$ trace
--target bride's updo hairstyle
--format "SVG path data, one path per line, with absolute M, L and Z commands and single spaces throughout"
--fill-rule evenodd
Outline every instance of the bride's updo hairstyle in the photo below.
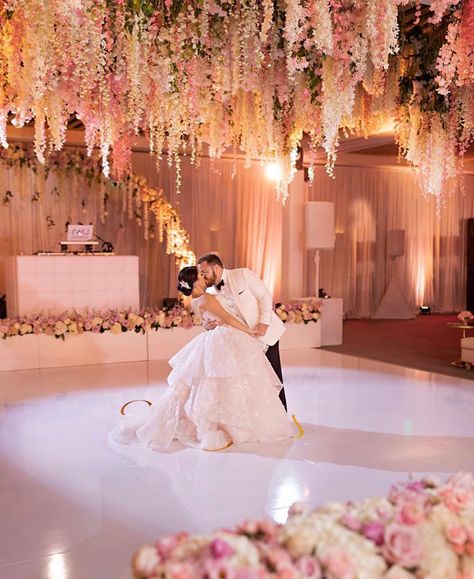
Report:
M 196 266 L 188 266 L 190 267 L 185 267 L 179 272 L 178 277 L 178 283 L 177 287 L 178 291 L 182 293 L 186 296 L 190 296 L 192 292 L 193 286 L 198 278 L 198 270 Z

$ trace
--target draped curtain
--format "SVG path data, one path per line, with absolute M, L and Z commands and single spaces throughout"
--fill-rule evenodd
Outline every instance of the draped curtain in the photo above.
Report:
M 404 168 L 336 167 L 335 179 L 328 177 L 323 168 L 317 168 L 313 185 L 304 184 L 304 199 L 316 201 L 334 201 L 336 212 L 336 249 L 321 252 L 320 280 L 322 285 L 331 296 L 344 298 L 344 311 L 350 317 L 370 317 L 376 310 L 392 277 L 396 279 L 408 304 L 415 310 L 422 304 L 429 304 L 434 311 L 446 312 L 459 311 L 465 307 L 466 271 L 466 220 L 474 215 L 474 176 L 465 175 L 465 193 L 449 197 L 438 216 L 435 200 L 421 196 L 415 172 Z M 262 277 L 274 295 L 275 301 L 291 296 L 281 295 L 281 280 L 288 276 L 287 265 L 281 261 L 288 240 L 283 239 L 283 213 L 289 209 L 276 202 L 273 184 L 265 179 L 263 168 L 259 163 L 246 170 L 242 161 L 202 159 L 196 169 L 185 156 L 181 163 L 181 194 L 176 193 L 176 171 L 163 160 L 158 171 L 153 157 L 146 153 L 133 153 L 134 172 L 144 175 L 151 185 L 163 188 L 165 194 L 180 212 L 183 224 L 190 234 L 191 246 L 197 255 L 217 250 L 227 267 L 249 267 Z M 101 223 L 100 206 L 94 185 L 73 176 L 67 178 L 51 173 L 42 190 L 41 179 L 28 169 L 8 169 L 0 167 L 0 200 L 8 190 L 13 194 L 10 202 L 0 206 L 0 256 L 59 250 L 59 240 L 65 239 L 65 221 L 95 223 L 98 235 L 114 244 L 116 253 L 139 255 L 141 305 L 161 305 L 163 297 L 176 295 L 176 270 L 173 257 L 165 255 L 165 247 L 156 239 L 145 240 L 136 219 L 127 219 L 126 205 L 116 189 L 110 188 L 105 225 Z M 405 234 L 404 256 L 390 258 L 387 254 L 387 235 L 390 230 L 403 230 Z M 306 295 L 313 293 L 312 256 L 308 253 L 305 260 L 304 279 Z M 302 259 L 291 254 L 288 259 Z M 0 282 L 0 296 L 4 290 Z
M 249 267 L 262 277 L 277 299 L 279 295 L 282 242 L 282 206 L 275 201 L 274 186 L 263 178 L 263 169 L 259 164 L 245 170 L 242 161 L 202 159 L 198 168 L 192 166 L 188 158 L 183 158 L 181 165 L 181 194 L 176 193 L 176 171 L 163 160 L 157 172 L 155 158 L 146 153 L 133 153 L 133 171 L 146 177 L 150 185 L 163 188 L 165 195 L 179 211 L 185 228 L 190 235 L 191 246 L 197 255 L 217 250 L 227 267 Z M 140 296 L 142 305 L 161 305 L 163 297 L 176 295 L 176 269 L 173 256 L 165 255 L 165 246 L 156 239 L 146 240 L 136 218 L 128 219 L 126 206 L 117 188 L 109 187 L 106 221 L 101 224 L 101 211 L 96 185 L 73 175 L 66 177 L 51 172 L 42 191 L 37 192 L 41 181 L 30 169 L 8 169 L 0 164 L 0 201 L 7 190 L 13 193 L 10 202 L 0 206 L 0 256 L 28 254 L 38 251 L 59 251 L 59 241 L 65 240 L 65 221 L 93 223 L 99 236 L 113 243 L 116 253 L 123 255 L 138 255 L 140 264 Z M 0 295 L 5 291 L 0 270 Z
M 466 275 L 466 220 L 474 215 L 474 176 L 465 175 L 465 193 L 447 197 L 441 212 L 437 212 L 435 198 L 424 198 L 418 187 L 417 175 L 412 170 L 404 168 L 386 169 L 382 168 L 336 167 L 334 180 L 328 177 L 323 168 L 317 168 L 313 185 L 305 184 L 305 199 L 309 201 L 331 201 L 335 202 L 336 242 L 334 250 L 321 252 L 320 278 L 322 287 L 330 294 L 344 299 L 344 311 L 350 317 L 370 317 L 376 310 L 392 277 L 398 282 L 405 299 L 415 312 L 420 305 L 428 304 L 434 311 L 445 312 L 459 311 L 465 307 Z M 403 256 L 391 258 L 387 254 L 387 233 L 392 230 L 403 230 L 405 234 L 405 250 Z M 307 255 L 306 266 L 306 290 L 311 292 L 312 262 Z

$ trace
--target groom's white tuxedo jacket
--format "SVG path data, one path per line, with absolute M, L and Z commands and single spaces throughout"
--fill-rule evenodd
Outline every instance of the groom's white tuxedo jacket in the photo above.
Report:
M 261 279 L 253 272 L 247 268 L 229 270 L 224 269 L 222 279 L 226 287 L 226 291 L 229 291 L 242 318 L 249 327 L 253 328 L 259 323 L 269 326 L 265 335 L 259 339 L 268 345 L 272 345 L 276 343 L 285 331 L 285 327 L 282 321 L 278 317 L 273 310 L 273 302 L 271 294 Z M 208 289 L 208 292 L 218 296 L 220 294 L 214 286 Z

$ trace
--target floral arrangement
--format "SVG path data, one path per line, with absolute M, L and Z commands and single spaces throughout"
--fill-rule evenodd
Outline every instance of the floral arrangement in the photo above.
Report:
M 47 149 L 59 150 L 64 146 L 67 124 L 72 114 L 83 123 L 89 154 L 96 145 L 100 150 L 104 174 L 125 175 L 130 165 L 130 151 L 136 134 L 145 134 L 151 151 L 175 164 L 179 190 L 179 154 L 184 151 L 195 161 L 206 144 L 211 157 L 219 157 L 225 149 L 243 150 L 249 163 L 252 158 L 281 161 L 286 174 L 277 186 L 280 197 L 285 200 L 304 133 L 309 135 L 313 149 L 321 145 L 326 150 L 329 172 L 334 164 L 341 131 L 360 131 L 365 134 L 379 129 L 390 120 L 394 121 L 401 154 L 420 168 L 424 191 L 440 196 L 447 181 L 459 175 L 458 160 L 474 136 L 473 58 L 474 0 L 436 0 L 429 3 L 416 0 L 412 11 L 405 0 L 247 0 L 243 3 L 220 0 L 49 0 L 10 0 L 0 5 L 0 73 L 4 82 L 0 88 L 0 142 L 7 147 L 7 122 L 20 127 L 34 120 L 36 157 L 44 163 Z
M 128 310 L 111 310 L 79 313 L 74 311 L 55 316 L 51 316 L 40 314 L 24 318 L 0 320 L 0 338 L 4 339 L 15 336 L 33 334 L 37 335 L 42 334 L 56 337 L 64 340 L 67 335 L 76 335 L 86 332 L 102 333 L 107 332 L 114 334 L 130 331 L 140 333 L 161 328 L 172 328 L 177 327 L 190 328 L 201 323 L 200 319 L 182 306 L 179 305 L 167 310 L 163 309 L 160 310 L 149 308 L 136 313 Z
M 466 324 L 468 324 L 474 320 L 474 315 L 469 311 L 461 311 L 457 316 L 461 323 Z
M 38 335 L 43 334 L 61 339 L 86 332 L 102 333 L 107 332 L 114 334 L 130 331 L 142 333 L 152 330 L 178 328 L 190 328 L 201 323 L 200 317 L 186 309 L 181 303 L 169 309 L 159 309 L 149 308 L 136 312 L 125 310 L 86 311 L 81 313 L 75 311 L 65 312 L 59 315 L 50 315 L 38 314 L 21 318 L 4 319 L 0 321 L 0 338 L 6 339 L 10 337 L 32 334 Z M 319 302 L 285 305 L 280 303 L 276 309 L 277 314 L 285 323 L 307 323 L 311 321 L 316 322 L 320 316 Z
M 321 314 L 322 301 L 314 299 L 309 302 L 295 302 L 288 304 L 275 304 L 275 311 L 278 317 L 285 323 L 302 323 L 307 324 L 310 322 L 315 322 L 320 318 Z
M 133 574 L 136 579 L 167 578 L 180 579 L 225 577 L 247 579 L 277 577 L 287 579 L 311 578 L 316 579 L 472 579 L 474 575 L 474 476 L 466 473 L 457 473 L 443 485 L 432 477 L 393 486 L 387 497 L 369 498 L 360 502 L 329 503 L 305 515 L 302 504 L 291 506 L 287 523 L 281 526 L 266 520 L 249 520 L 231 530 L 223 530 L 205 535 L 176 534 L 160 539 L 153 545 L 143 546 L 133 557 Z
M 145 239 L 157 237 L 160 242 L 166 241 L 166 253 L 175 255 L 177 268 L 195 264 L 195 255 L 190 247 L 188 234 L 183 227 L 179 213 L 164 196 L 163 191 L 150 187 L 144 177 L 129 172 L 123 175 L 120 181 L 115 181 L 103 174 L 97 154 L 88 155 L 82 148 L 70 148 L 45 154 L 45 167 L 41 165 L 35 155 L 34 147 L 30 144 L 17 144 L 6 149 L 0 149 L 0 163 L 10 169 L 28 169 L 36 173 L 36 187 L 38 192 L 33 201 L 40 202 L 45 189 L 45 184 L 50 172 L 58 173 L 74 179 L 67 179 L 68 186 L 79 186 L 77 180 L 82 179 L 84 183 L 83 188 L 99 196 L 100 220 L 105 224 L 107 213 L 107 201 L 111 195 L 121 195 L 123 199 L 123 211 L 130 219 L 135 218 L 140 226 L 143 226 Z M 12 188 L 22 194 L 21 183 L 14 184 L 15 177 L 21 179 L 21 174 L 11 174 Z M 4 205 L 12 203 L 13 193 L 8 190 L 3 201 Z M 150 212 L 156 217 L 156 224 L 150 225 Z

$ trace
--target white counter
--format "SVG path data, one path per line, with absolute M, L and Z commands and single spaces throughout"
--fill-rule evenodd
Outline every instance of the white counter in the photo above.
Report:
M 131 308 L 135 310 L 139 309 L 139 264 L 137 256 L 102 256 L 42 255 L 38 256 L 17 256 L 8 258 L 5 268 L 8 318 L 42 312 L 59 313 L 72 309 L 79 311 L 86 309 L 123 308 Z

